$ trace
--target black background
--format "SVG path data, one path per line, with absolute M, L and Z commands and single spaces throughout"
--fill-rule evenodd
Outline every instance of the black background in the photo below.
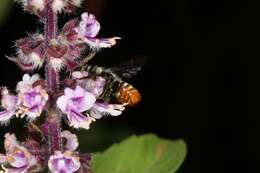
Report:
M 187 173 L 253 172 L 259 160 L 259 112 L 253 111 L 253 106 L 257 106 L 258 102 L 249 102 L 249 94 L 257 100 L 258 64 L 253 60 L 259 58 L 257 42 L 258 31 L 257 24 L 259 20 L 256 6 L 248 1 L 202 0 L 167 0 L 157 1 L 139 0 L 123 1 L 116 0 L 110 1 L 101 1 L 89 0 L 87 8 L 91 12 L 96 14 L 102 26 L 101 36 L 119 36 L 123 38 L 114 48 L 102 51 L 93 62 L 102 65 L 109 66 L 124 60 L 125 58 L 140 54 L 148 57 L 149 61 L 141 73 L 130 81 L 143 94 L 143 100 L 137 107 L 129 110 L 122 116 L 118 118 L 108 118 L 103 122 L 119 124 L 133 128 L 136 133 L 155 133 L 162 137 L 171 139 L 182 138 L 188 143 L 188 156 L 180 171 Z M 15 87 L 15 82 L 20 80 L 22 75 L 16 67 L 3 56 L 10 55 L 14 52 L 12 41 L 27 35 L 24 32 L 42 31 L 40 25 L 36 26 L 37 19 L 26 13 L 22 12 L 18 6 L 14 6 L 12 11 L 0 29 L 1 36 L 0 47 L 0 85 Z M 63 24 L 69 16 L 63 14 L 58 23 Z M 252 165 L 249 170 L 249 158 Z M 83 7 L 77 14 L 84 11 Z

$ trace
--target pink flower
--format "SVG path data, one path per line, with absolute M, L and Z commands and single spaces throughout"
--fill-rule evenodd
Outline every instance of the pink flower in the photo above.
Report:
M 50 156 L 48 163 L 48 166 L 51 172 L 54 173 L 73 173 L 77 171 L 80 167 L 80 158 L 74 155 L 73 154 L 73 153 L 69 151 L 65 151 L 64 153 L 59 152 L 61 151 L 56 151 L 54 155 Z
M 43 109 L 47 102 L 49 97 L 46 91 L 39 85 L 35 87 L 22 92 L 18 94 L 19 102 L 19 109 L 18 113 L 21 114 L 21 117 L 24 117 L 26 114 L 29 119 L 33 120 L 41 115 Z
M 26 73 L 23 77 L 22 81 L 18 82 L 16 89 L 18 93 L 17 113 L 19 115 L 21 115 L 21 117 L 27 116 L 30 120 L 34 120 L 35 118 L 40 116 L 42 112 L 44 107 L 48 101 L 49 97 L 45 89 L 43 89 L 41 85 L 38 85 L 34 87 L 33 84 L 40 79 L 39 75 L 37 74 L 36 74 L 31 77 L 27 74 Z
M 2 96 L 1 103 L 1 105 L 3 109 L 4 110 L 0 111 L 0 122 L 6 122 L 11 119 L 13 115 L 15 115 L 16 110 L 17 108 L 18 98 L 16 96 L 12 95 L 11 96 L 6 88 L 4 88 L 1 92 Z
M 90 47 L 95 49 L 102 48 L 108 48 L 116 44 L 116 40 L 121 38 L 117 37 L 109 38 L 95 38 L 99 32 L 100 28 L 100 23 L 96 20 L 95 16 L 86 12 L 81 15 L 81 20 L 78 27 L 76 28 L 75 29 L 78 34 L 79 34 L 79 38 L 84 42 L 88 44 Z
M 89 129 L 89 124 L 96 120 L 92 119 L 94 118 L 84 116 L 82 113 L 90 109 L 94 104 L 96 100 L 96 96 L 91 93 L 86 91 L 82 88 L 83 87 L 77 86 L 75 90 L 68 88 L 67 87 L 64 91 L 64 95 L 58 98 L 57 101 L 57 105 L 64 114 L 66 114 L 68 120 L 71 126 L 75 128 L 82 128 Z
M 26 173 L 28 170 L 29 169 L 37 164 L 37 160 L 25 147 L 21 146 L 17 140 L 15 135 L 7 133 L 5 136 L 5 146 L 6 154 L 0 154 L 0 164 L 2 164 L 6 165 L 7 164 L 10 166 L 6 167 L 5 167 L 2 165 L 2 167 L 6 173 L 8 172 L 17 173 Z
M 77 149 L 78 145 L 79 145 L 77 136 L 76 135 L 71 133 L 70 131 L 66 130 L 64 131 L 63 131 L 61 135 L 66 141 L 64 148 L 66 150 L 71 151 L 75 151 Z
M 76 71 L 72 73 L 72 78 L 76 80 L 77 84 L 78 85 L 85 89 L 87 91 L 93 94 L 97 97 L 99 97 L 103 92 L 106 81 L 103 77 L 99 76 L 94 77 L 96 78 L 90 78 L 92 77 L 87 78 L 89 75 L 87 71 Z M 92 117 L 96 119 L 100 119 L 102 117 L 106 115 L 110 115 L 115 116 L 121 115 L 122 111 L 125 109 L 124 105 L 120 104 L 111 104 L 98 101 L 96 101 L 92 108 L 88 111 L 88 114 Z

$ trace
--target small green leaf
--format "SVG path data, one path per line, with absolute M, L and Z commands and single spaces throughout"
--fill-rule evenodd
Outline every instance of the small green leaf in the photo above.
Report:
M 179 140 L 173 141 L 169 140 L 161 139 L 154 135 L 148 134 L 149 135 L 137 136 L 133 136 L 129 138 L 118 144 L 116 144 L 107 149 L 104 153 L 98 153 L 94 155 L 91 164 L 91 168 L 94 173 L 172 173 L 176 172 L 184 160 L 187 152 L 186 145 L 183 140 Z

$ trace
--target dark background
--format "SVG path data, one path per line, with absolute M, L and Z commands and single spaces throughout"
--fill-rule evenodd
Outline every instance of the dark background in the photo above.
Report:
M 149 60 L 141 73 L 129 82 L 139 89 L 143 96 L 142 102 L 136 107 L 127 111 L 120 117 L 101 120 L 99 127 L 95 125 L 93 129 L 104 128 L 100 138 L 108 144 L 101 147 L 105 148 L 109 143 L 118 141 L 130 134 L 155 133 L 161 137 L 173 139 L 182 138 L 188 143 L 188 156 L 180 172 L 190 173 L 253 172 L 259 162 L 259 112 L 251 108 L 258 104 L 257 100 L 259 65 L 253 60 L 259 58 L 257 40 L 259 28 L 257 24 L 259 20 L 256 6 L 248 1 L 202 0 L 165 0 L 157 1 L 139 0 L 123 1 L 89 0 L 87 10 L 96 14 L 102 26 L 101 36 L 119 36 L 123 38 L 114 48 L 102 51 L 93 62 L 101 65 L 108 66 L 115 64 L 129 57 L 136 55 L 146 55 Z M 15 83 L 20 80 L 22 75 L 16 67 L 3 56 L 13 54 L 13 40 L 26 36 L 25 32 L 41 31 L 41 25 L 36 26 L 37 19 L 26 13 L 22 12 L 18 6 L 13 6 L 9 15 L 0 27 L 1 42 L 0 51 L 1 55 L 0 62 L 0 85 L 15 87 Z M 58 23 L 63 24 L 69 16 L 63 14 Z M 249 95 L 254 98 L 256 102 L 249 102 Z M 110 131 L 110 135 L 104 135 L 104 131 Z M 12 122 L 11 128 L 15 127 L 16 122 Z M 86 10 L 82 8 L 77 14 Z M 252 165 L 248 167 L 249 159 Z

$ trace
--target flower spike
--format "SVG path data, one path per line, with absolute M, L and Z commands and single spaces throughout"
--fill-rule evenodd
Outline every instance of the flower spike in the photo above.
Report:
M 41 172 L 47 168 L 51 173 L 91 173 L 90 166 L 91 155 L 87 153 L 79 153 L 77 150 L 79 146 L 79 141 L 77 135 L 63 128 L 62 122 L 66 122 L 71 128 L 80 129 L 89 129 L 92 122 L 107 115 L 116 116 L 121 115 L 125 108 L 127 100 L 129 100 L 135 89 L 122 80 L 117 74 L 114 74 L 112 68 L 106 69 L 101 67 L 88 64 L 91 59 L 103 48 L 109 48 L 115 45 L 119 37 L 103 38 L 97 37 L 101 27 L 100 23 L 96 19 L 94 15 L 86 12 L 82 14 L 80 19 L 75 19 L 71 20 L 64 25 L 62 29 L 59 29 L 57 23 L 59 13 L 70 13 L 80 6 L 83 0 L 14 0 L 22 5 L 25 10 L 38 16 L 44 25 L 44 33 L 39 33 L 31 34 L 15 41 L 16 53 L 14 57 L 6 57 L 17 64 L 22 70 L 31 72 L 39 69 L 43 67 L 45 74 L 45 79 L 37 74 L 30 75 L 26 73 L 17 84 L 15 89 L 12 93 L 5 87 L 0 87 L 0 124 L 5 124 L 10 121 L 13 117 L 20 118 L 26 118 L 26 133 L 23 133 L 25 138 L 22 142 L 18 141 L 15 134 L 6 133 L 4 143 L 5 153 L 0 153 L 0 173 L 26 173 Z M 121 87 L 125 87 L 124 92 L 119 92 Z M 119 94 L 122 99 L 118 99 Z

